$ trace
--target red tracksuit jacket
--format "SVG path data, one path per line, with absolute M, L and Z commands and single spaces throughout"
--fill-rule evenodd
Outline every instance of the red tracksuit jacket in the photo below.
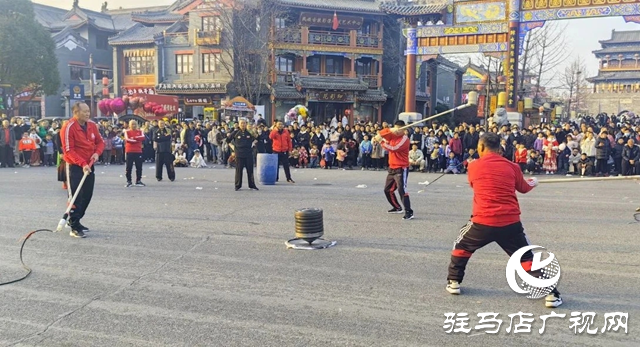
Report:
M 65 162 L 82 167 L 88 165 L 93 154 L 101 155 L 104 149 L 104 143 L 97 126 L 93 121 L 89 120 L 86 123 L 86 131 L 84 131 L 76 119 L 72 118 L 68 123 L 61 128 L 60 132 L 60 136 Z
M 382 147 L 389 151 L 389 168 L 394 169 L 409 167 L 409 159 L 410 141 L 408 137 L 403 134 L 399 136 L 393 133 L 390 128 L 385 128 L 378 133 L 388 142 L 381 142 Z
M 521 213 L 516 192 L 526 193 L 532 190 L 533 186 L 526 181 L 518 165 L 497 154 L 490 153 L 468 164 L 468 180 L 474 192 L 472 215 L 472 222 L 488 226 L 499 227 L 505 226 L 519 222 Z

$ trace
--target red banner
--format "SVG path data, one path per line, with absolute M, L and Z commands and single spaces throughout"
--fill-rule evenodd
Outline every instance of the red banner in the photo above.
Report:
M 486 96 L 484 95 L 480 95 L 479 97 L 478 95 L 477 108 L 477 117 L 480 118 L 484 118 L 485 114 L 486 100 Z
M 153 102 L 157 104 L 162 106 L 165 111 L 167 111 L 167 115 L 160 117 L 156 116 L 153 114 L 144 112 L 143 108 L 141 107 L 135 110 L 134 114 L 141 116 L 149 120 L 160 119 L 167 117 L 169 118 L 178 113 L 179 104 L 179 100 L 177 96 L 163 95 L 141 94 L 135 94 L 132 96 L 142 97 L 146 99 L 146 102 Z

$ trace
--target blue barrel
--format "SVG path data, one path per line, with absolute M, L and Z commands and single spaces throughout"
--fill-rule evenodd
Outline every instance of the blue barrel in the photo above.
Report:
M 266 185 L 275 185 L 278 167 L 278 154 L 257 153 L 257 172 L 258 180 L 261 184 Z

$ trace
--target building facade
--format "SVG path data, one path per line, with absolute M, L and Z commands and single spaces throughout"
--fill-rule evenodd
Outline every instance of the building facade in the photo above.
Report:
M 95 106 L 98 99 L 102 97 L 102 86 L 101 81 L 103 77 L 112 78 L 113 56 L 107 38 L 132 26 L 128 11 L 113 15 L 104 8 L 102 12 L 91 11 L 80 7 L 78 1 L 74 1 L 72 9 L 68 10 L 33 3 L 36 20 L 50 32 L 56 46 L 56 54 L 61 83 L 59 92 L 55 95 L 49 95 L 34 98 L 28 90 L 21 93 L 17 99 L 17 109 L 20 115 L 31 116 L 70 117 L 70 103 L 69 99 L 71 86 L 80 84 L 84 85 L 85 100 L 89 105 L 91 97 L 90 80 L 91 65 L 90 57 L 92 57 L 94 81 L 94 96 L 93 115 L 97 115 Z
M 640 110 L 640 30 L 632 31 L 617 31 L 613 30 L 610 39 L 599 41 L 602 48 L 593 52 L 600 63 L 597 76 L 586 79 L 593 84 L 592 93 L 588 97 L 587 104 L 588 110 L 592 113 L 618 113 L 624 110 Z
M 139 11 L 132 13 L 131 18 L 135 25 L 109 40 L 110 45 L 114 47 L 113 56 L 115 74 L 114 79 L 115 88 L 123 94 L 145 94 L 174 95 L 179 97 L 179 109 L 186 119 L 206 115 L 214 119 L 218 113 L 209 111 L 220 109 L 222 101 L 227 95 L 227 88 L 233 77 L 227 67 L 233 65 L 233 55 L 228 54 L 229 50 L 224 43 L 225 30 L 216 1 L 193 0 L 189 1 L 182 0 L 158 10 Z
M 373 0 L 331 1 L 320 2 L 313 0 L 276 0 L 284 10 L 273 19 L 270 37 L 270 60 L 271 120 L 283 119 L 290 108 L 299 104 L 307 106 L 315 123 L 331 120 L 334 116 L 340 119 L 346 115 L 351 123 L 358 121 L 382 121 L 382 105 L 388 100 L 382 88 L 384 13 L 380 10 L 378 2 Z

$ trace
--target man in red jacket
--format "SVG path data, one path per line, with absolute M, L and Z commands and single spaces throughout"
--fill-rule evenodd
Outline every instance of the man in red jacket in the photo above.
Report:
M 518 165 L 504 158 L 500 153 L 500 145 L 501 137 L 494 133 L 486 133 L 479 139 L 478 150 L 479 158 L 468 164 L 468 180 L 474 192 L 472 214 L 471 220 L 461 229 L 460 234 L 455 242 L 448 271 L 448 283 L 446 290 L 452 294 L 460 294 L 460 284 L 463 279 L 466 266 L 470 258 L 475 251 L 494 241 L 510 256 L 521 248 L 529 245 L 520 218 L 520 210 L 516 192 L 526 193 L 532 190 L 538 183 L 536 178 L 525 180 Z M 558 291 L 554 289 L 546 298 L 546 307 L 556 308 L 562 304 L 562 300 Z M 530 249 L 522 256 L 521 263 L 523 268 L 527 271 L 531 271 L 533 254 Z
M 406 190 L 409 171 L 409 157 L 410 141 L 401 128 L 405 125 L 404 121 L 399 120 L 394 123 L 394 128 L 386 128 L 378 132 L 378 141 L 389 153 L 389 168 L 384 190 L 385 195 L 393 208 L 387 213 L 402 213 L 403 210 L 395 194 L 396 189 L 403 201 L 405 215 L 402 219 L 409 220 L 414 218 L 413 211 L 411 207 L 409 195 Z
M 284 128 L 284 123 L 281 121 L 277 121 L 269 136 L 272 141 L 272 147 L 273 153 L 278 155 L 278 166 L 277 181 L 279 177 L 279 165 L 283 166 L 288 183 L 295 183 L 291 177 L 289 165 L 289 160 L 288 156 L 289 152 L 293 150 L 292 141 L 288 130 Z
M 88 105 L 82 102 L 78 102 L 72 106 L 73 118 L 60 129 L 61 138 L 61 142 L 64 160 L 69 166 L 69 178 L 71 194 L 75 193 L 84 174 L 88 174 L 86 179 L 70 212 L 69 219 L 69 225 L 71 229 L 70 236 L 83 238 L 89 229 L 82 225 L 80 221 L 83 217 L 90 202 L 93 194 L 95 179 L 94 169 L 93 165 L 102 153 L 104 149 L 104 143 L 97 126 L 93 121 L 89 120 L 90 114 Z
M 138 122 L 132 119 L 129 123 L 129 128 L 124 130 L 125 140 L 125 146 L 126 174 L 127 183 L 126 187 L 132 187 L 132 169 L 134 162 L 136 167 L 136 181 L 135 186 L 144 188 L 145 184 L 141 182 L 143 161 L 142 153 L 143 153 L 142 147 L 145 137 L 141 130 L 138 127 Z

